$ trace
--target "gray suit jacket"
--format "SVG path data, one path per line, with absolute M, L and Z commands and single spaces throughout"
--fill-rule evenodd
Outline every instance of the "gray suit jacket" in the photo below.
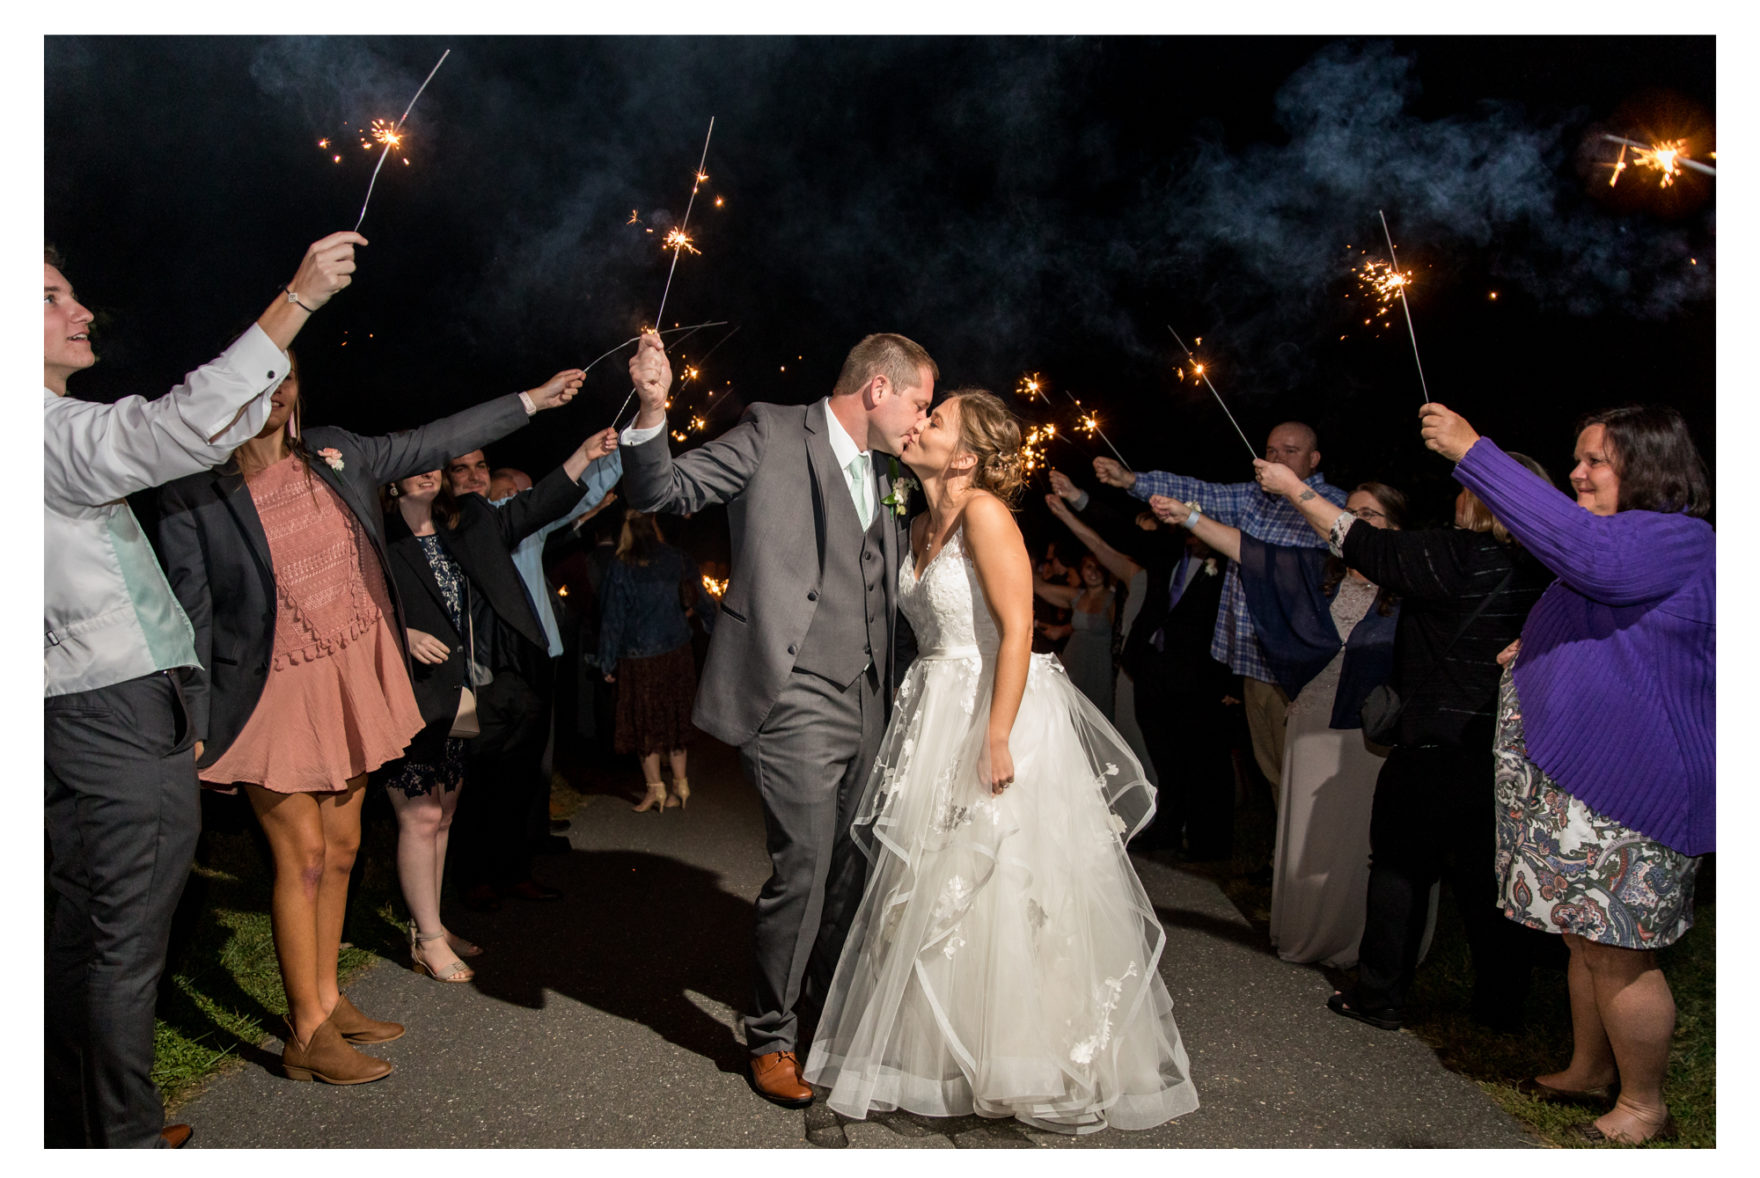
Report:
M 830 448 L 823 402 L 805 406 L 752 404 L 735 428 L 673 461 L 665 431 L 649 442 L 621 449 L 628 506 L 647 512 L 694 513 L 719 502 L 728 506 L 733 566 L 696 698 L 692 720 L 698 728 L 727 743 L 741 746 L 754 736 L 782 690 L 815 614 L 826 545 L 827 495 L 848 496 L 847 486 Z M 883 549 L 889 643 L 877 654 L 887 701 L 904 663 L 896 596 L 900 552 L 907 551 L 906 520 L 879 501 L 891 493 L 890 462 L 876 452 L 877 506 L 884 516 Z

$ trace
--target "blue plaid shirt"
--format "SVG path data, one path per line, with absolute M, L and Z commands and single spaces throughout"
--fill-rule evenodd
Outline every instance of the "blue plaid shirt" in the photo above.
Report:
M 1158 471 L 1139 472 L 1129 494 L 1145 501 L 1155 494 L 1197 503 L 1208 516 L 1269 544 L 1326 548 L 1328 543 L 1316 533 L 1294 505 L 1280 495 L 1269 495 L 1254 481 L 1228 484 L 1214 483 Z M 1227 567 L 1210 654 L 1238 674 L 1266 682 L 1275 682 L 1253 630 L 1237 563 L 1231 560 Z M 1336 506 L 1344 506 L 1347 493 L 1327 483 L 1318 471 L 1303 482 Z

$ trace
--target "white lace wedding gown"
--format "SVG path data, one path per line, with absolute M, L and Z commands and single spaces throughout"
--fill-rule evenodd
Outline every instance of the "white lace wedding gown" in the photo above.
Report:
M 908 566 L 900 570 L 900 605 L 920 641 L 856 820 L 855 837 L 872 859 L 869 881 L 843 951 L 804 1072 L 807 1081 L 831 1088 L 829 1106 L 850 1118 L 900 1108 L 925 1115 L 1011 1117 L 1040 1128 L 1072 1133 L 1150 1127 L 1197 1108 L 1198 1101 L 1159 966 L 1164 933 L 1123 845 L 1154 813 L 1154 793 L 1124 740 L 1072 683 L 1052 655 L 1035 655 L 1010 741 L 1016 781 L 997 798 L 979 784 L 978 759 L 986 730 L 999 637 L 957 530 L 917 580 Z

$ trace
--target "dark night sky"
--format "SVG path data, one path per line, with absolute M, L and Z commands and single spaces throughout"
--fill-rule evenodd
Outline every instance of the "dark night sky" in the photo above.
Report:
M 906 332 L 937 356 L 945 386 L 977 383 L 1006 393 L 1029 370 L 1082 397 L 1132 464 L 1225 479 L 1247 477 L 1247 453 L 1205 390 L 1176 382 L 1170 324 L 1199 348 L 1256 448 L 1276 420 L 1299 415 L 1318 426 L 1334 483 L 1379 477 L 1403 486 L 1433 512 L 1452 483 L 1415 439 L 1419 386 L 1398 308 L 1380 333 L 1365 325 L 1346 247 L 1381 249 L 1377 208 L 1394 224 L 1430 393 L 1563 476 L 1578 412 L 1630 399 L 1669 399 L 1684 408 L 1709 458 L 1715 448 L 1715 181 L 1689 172 L 1669 191 L 1635 170 L 1609 190 L 1605 130 L 1638 138 L 1691 137 L 1695 156 L 1714 150 L 1715 48 L 1712 37 L 1437 37 L 1362 39 L 1202 37 L 150 38 L 49 36 L 45 43 L 45 234 L 67 254 L 69 277 L 100 316 L 99 364 L 73 390 L 96 399 L 167 387 L 251 320 L 312 239 L 353 224 L 373 161 L 354 129 L 400 112 L 443 48 L 453 51 L 409 119 L 406 167 L 393 155 L 372 198 L 359 279 L 300 336 L 309 418 L 373 432 L 414 424 L 598 356 L 655 314 L 669 258 L 647 232 L 681 215 L 710 115 L 717 121 L 690 230 L 703 252 L 679 261 L 665 323 L 729 319 L 741 328 L 704 368 L 705 383 L 754 400 L 806 401 L 826 393 L 850 344 L 875 329 Z M 620 355 L 595 368 L 579 402 L 493 449 L 492 457 L 540 471 L 609 417 L 629 389 Z M 674 367 L 702 356 L 726 328 L 698 333 Z M 1087 463 L 1060 442 L 1051 458 L 1068 470 Z M 680 407 L 700 408 L 702 386 L 681 385 Z

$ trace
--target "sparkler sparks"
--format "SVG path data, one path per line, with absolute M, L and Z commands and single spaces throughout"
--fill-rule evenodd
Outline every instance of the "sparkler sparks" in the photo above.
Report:
M 1196 361 L 1195 356 L 1169 324 L 1167 328 L 1191 362 L 1194 373 L 1210 390 L 1212 394 L 1254 459 L 1260 456 L 1246 436 L 1209 378 L 1204 372 L 1204 366 Z M 1201 346 L 1201 337 L 1196 338 Z
M 681 250 L 695 254 L 700 254 L 700 250 L 695 247 L 691 238 L 680 228 L 674 228 L 668 232 L 662 244 L 664 248 L 672 249 L 676 252 Z
M 1030 478 L 1035 471 L 1048 466 L 1046 451 L 1049 444 L 1055 435 L 1055 426 L 1036 426 L 1029 429 L 1023 437 L 1019 453 L 1023 474 L 1026 478 Z
M 1671 187 L 1683 168 L 1694 170 L 1715 177 L 1717 173 L 1714 167 L 1691 158 L 1687 152 L 1688 140 L 1676 139 L 1647 143 L 1604 133 L 1603 139 L 1620 144 L 1620 157 L 1613 163 L 1609 186 L 1614 186 L 1628 165 L 1626 161 L 1627 149 L 1631 149 L 1631 165 L 1660 173 L 1659 188 Z
M 1405 292 L 1407 283 L 1398 270 L 1397 256 L 1384 212 L 1378 211 L 1383 227 L 1388 246 L 1391 268 L 1394 275 L 1399 276 L 1400 280 L 1395 286 L 1399 296 L 1406 320 L 1425 404 L 1430 402 L 1419 356 L 1415 333 Z
M 392 150 L 401 149 L 402 139 L 398 127 L 383 119 L 373 119 L 370 132 L 374 141 Z M 363 141 L 363 146 L 371 146 Z
M 1021 377 L 1016 386 L 1015 391 L 1017 395 L 1025 396 L 1030 400 L 1037 398 L 1044 400 L 1049 405 L 1049 399 L 1044 390 L 1044 381 L 1040 373 L 1034 372 Z
M 710 596 L 719 600 L 724 595 L 730 579 L 724 578 L 717 579 L 705 573 L 702 577 L 703 587 Z

